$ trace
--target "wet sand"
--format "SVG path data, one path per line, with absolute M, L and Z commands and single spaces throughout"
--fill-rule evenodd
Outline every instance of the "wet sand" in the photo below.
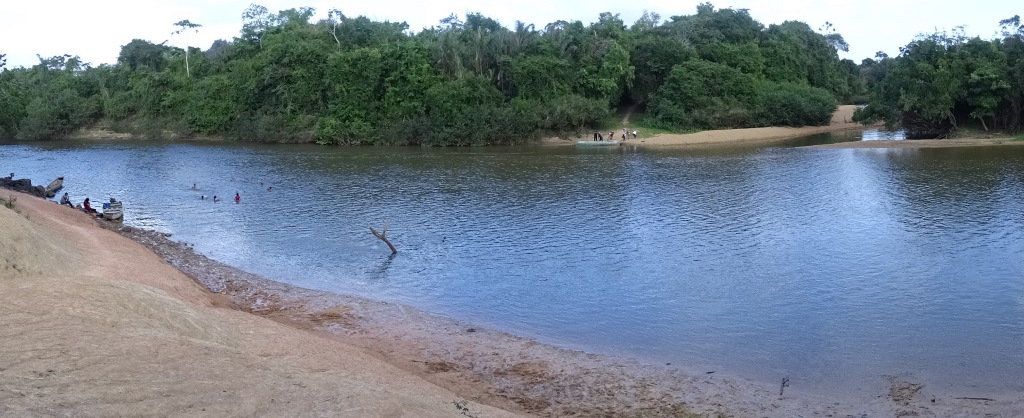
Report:
M 14 192 L 21 215 L 0 206 L 0 358 L 0 415 L 145 415 L 460 416 L 453 402 L 465 400 L 473 416 L 688 416 L 689 411 L 706 416 L 725 414 L 738 417 L 851 416 L 1024 416 L 1024 399 L 1018 394 L 934 393 L 910 376 L 879 376 L 883 384 L 872 397 L 857 399 L 842 393 L 815 395 L 795 375 L 780 396 L 780 385 L 754 382 L 718 371 L 688 369 L 686 365 L 651 365 L 560 348 L 517 336 L 434 315 L 406 306 L 303 289 L 279 283 L 215 262 L 162 234 L 96 221 L 78 211 Z

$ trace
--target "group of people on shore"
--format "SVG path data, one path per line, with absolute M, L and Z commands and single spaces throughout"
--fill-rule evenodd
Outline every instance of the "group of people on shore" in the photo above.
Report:
M 80 205 L 76 205 L 71 202 L 69 195 L 66 191 L 59 200 L 59 204 L 69 206 L 69 207 L 82 210 L 84 212 L 91 214 L 96 214 L 99 212 L 91 206 L 90 198 L 86 197 Z M 116 199 L 110 197 L 110 203 L 115 203 Z
M 85 198 L 81 205 L 75 206 L 71 201 L 67 192 L 65 192 L 59 201 L 59 204 L 68 206 L 72 208 L 82 209 L 81 210 L 87 213 L 97 213 L 97 211 L 91 207 L 90 198 Z
M 634 130 L 630 132 L 624 127 L 621 132 L 621 140 L 624 141 L 631 137 L 634 139 L 637 138 L 638 132 Z M 593 135 L 593 141 L 605 141 L 604 137 L 602 133 L 594 130 Z M 608 141 L 614 141 L 615 135 L 615 131 L 608 131 Z

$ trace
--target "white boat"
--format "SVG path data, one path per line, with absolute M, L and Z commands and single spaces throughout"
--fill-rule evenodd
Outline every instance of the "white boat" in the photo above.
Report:
M 620 145 L 622 141 L 577 141 L 576 144 L 578 146 L 613 146 Z
M 111 198 L 109 203 L 103 203 L 103 211 L 102 215 L 104 219 L 108 220 L 117 221 L 123 221 L 123 207 L 122 202 L 116 200 Z

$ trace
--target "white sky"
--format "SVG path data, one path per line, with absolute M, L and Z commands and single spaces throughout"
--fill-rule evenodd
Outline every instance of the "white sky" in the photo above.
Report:
M 241 13 L 252 3 L 262 4 L 272 11 L 306 6 L 316 8 L 319 20 L 329 9 L 338 8 L 351 17 L 363 15 L 375 20 L 405 21 L 415 30 L 433 25 L 451 13 L 479 12 L 510 28 L 516 20 L 535 24 L 538 29 L 555 20 L 580 20 L 586 23 L 594 22 L 602 11 L 618 13 L 629 26 L 647 9 L 663 16 L 694 14 L 699 0 L 591 0 L 587 1 L 527 0 L 482 1 L 460 0 L 385 0 L 369 1 L 281 0 L 5 0 L 0 13 L 0 54 L 7 54 L 8 68 L 38 64 L 36 53 L 45 57 L 64 54 L 78 55 L 86 62 L 95 65 L 115 62 L 121 46 L 137 37 L 158 43 L 168 39 L 172 45 L 185 46 L 186 37 L 170 35 L 176 28 L 172 24 L 184 18 L 203 25 L 198 34 L 190 34 L 191 45 L 205 49 L 216 39 L 233 39 L 241 28 Z M 754 18 L 766 25 L 791 20 L 804 21 L 816 30 L 829 20 L 850 45 L 850 52 L 840 56 L 859 62 L 881 50 L 893 56 L 916 35 L 965 25 L 968 35 L 992 39 L 998 28 L 998 21 L 1024 12 L 1020 0 L 784 0 L 712 0 L 717 8 L 747 8 Z

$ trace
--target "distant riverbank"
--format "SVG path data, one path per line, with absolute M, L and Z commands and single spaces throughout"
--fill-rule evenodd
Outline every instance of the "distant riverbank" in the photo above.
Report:
M 825 126 L 785 127 L 772 127 L 710 130 L 687 134 L 664 133 L 645 138 L 641 131 L 640 138 L 627 140 L 623 144 L 628 146 L 651 147 L 734 144 L 766 142 L 831 132 L 867 129 L 865 125 L 853 122 L 852 118 L 857 105 L 843 105 L 836 110 L 829 125 Z M 568 139 L 550 138 L 543 141 L 547 145 L 574 145 L 576 140 L 590 138 L 576 138 Z
M 763 143 L 833 132 L 865 130 L 871 128 L 879 128 L 882 124 L 864 125 L 853 121 L 853 114 L 858 106 L 854 105 L 842 105 L 834 113 L 830 124 L 826 126 L 746 128 L 703 131 L 689 134 L 657 134 L 652 137 L 626 140 L 622 145 L 642 147 L 669 147 L 709 145 L 752 144 Z M 941 148 L 987 146 L 1017 146 L 1024 145 L 1024 141 L 1006 136 L 976 137 L 972 135 L 964 138 L 920 140 L 877 140 L 842 142 L 809 146 L 813 148 Z M 549 145 L 575 145 L 575 139 L 571 140 L 551 138 L 543 142 Z

